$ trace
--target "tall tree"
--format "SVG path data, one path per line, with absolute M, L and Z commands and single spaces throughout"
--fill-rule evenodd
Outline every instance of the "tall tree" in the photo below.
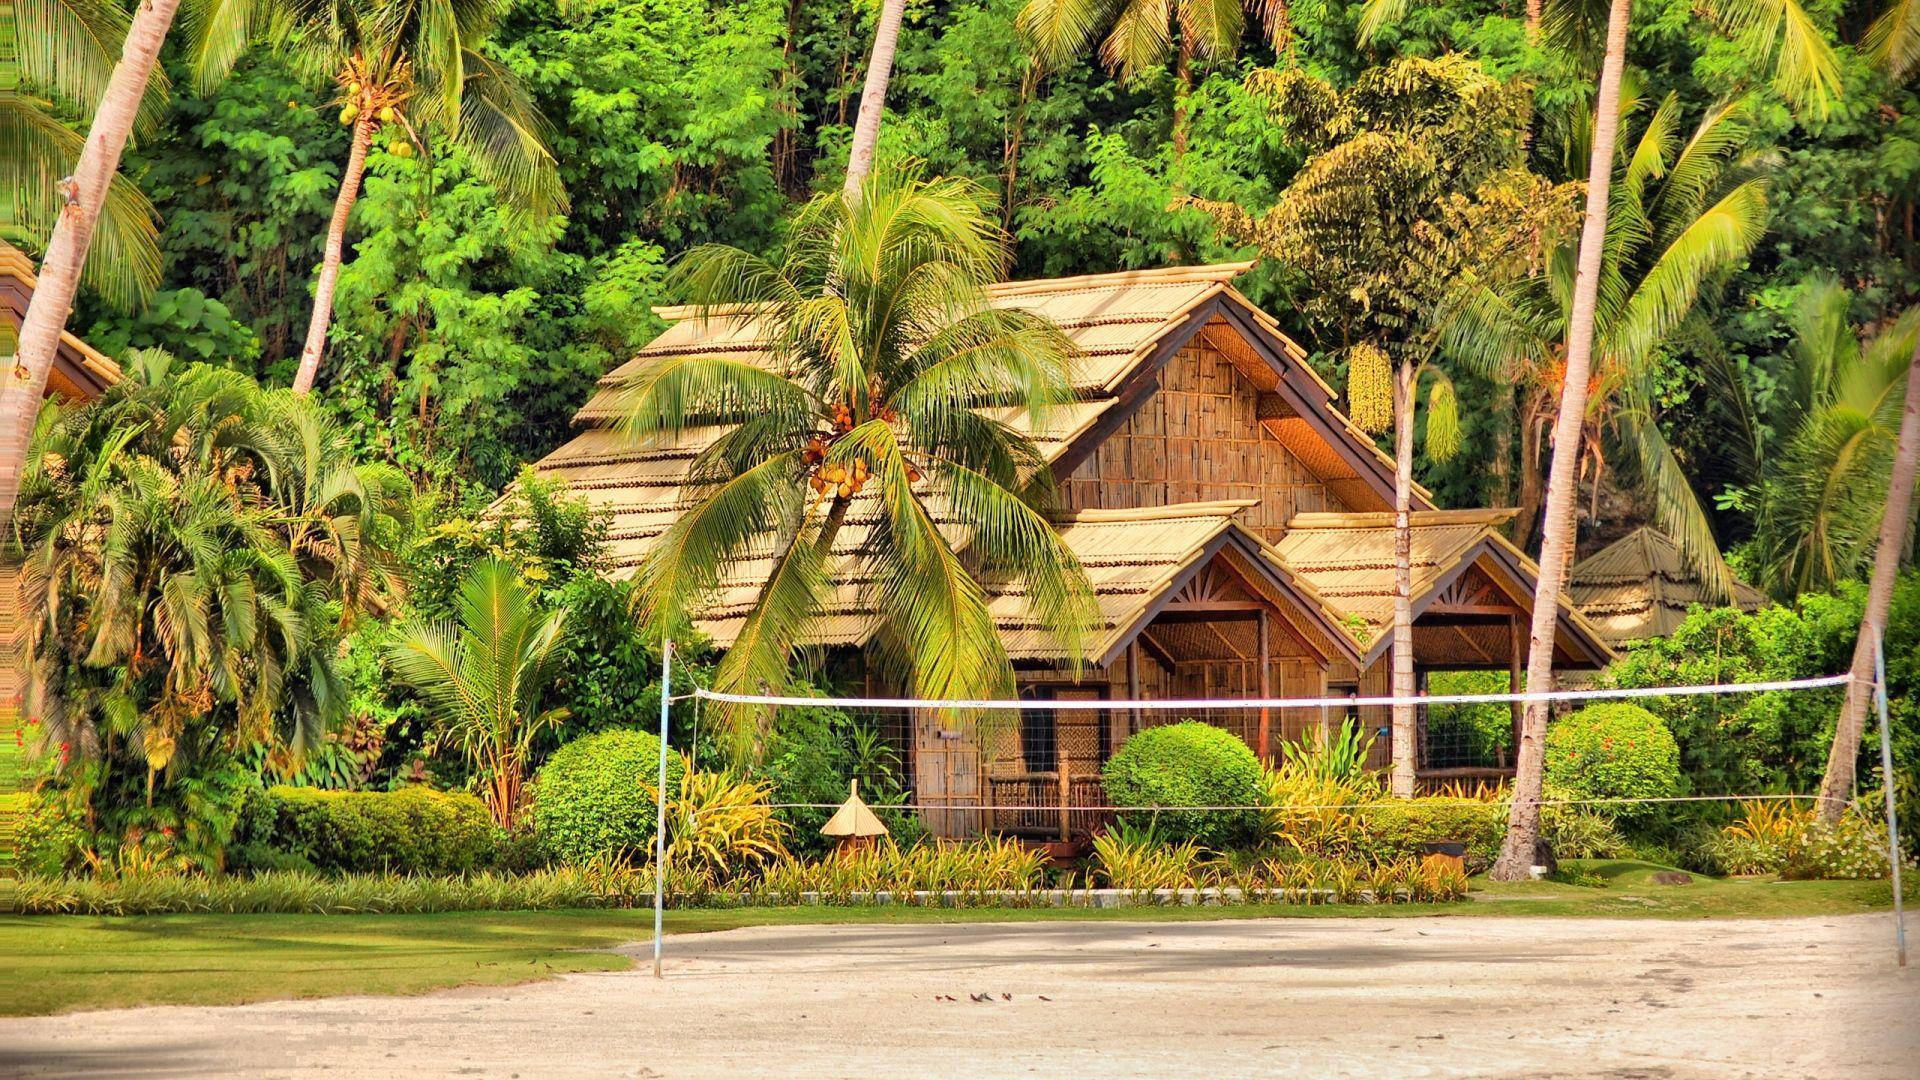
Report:
M 1920 478 L 1920 343 L 1916 343 L 1908 368 L 1897 443 L 1885 505 L 1882 511 L 1872 576 L 1850 671 L 1851 679 L 1836 729 L 1821 787 L 1820 816 L 1830 822 L 1838 819 L 1851 797 L 1866 712 L 1872 694 L 1875 650 L 1882 642 L 1900 562 L 1913 522 L 1913 503 L 1916 480 Z M 1883 782 L 1890 784 L 1895 780 L 1889 775 Z
M 1018 16 L 1018 24 L 1043 70 L 1060 70 L 1084 52 L 1097 34 L 1107 33 L 1099 49 L 1100 61 L 1126 83 L 1172 59 L 1177 82 L 1172 135 L 1175 159 L 1184 155 L 1187 141 L 1189 99 L 1194 85 L 1192 64 L 1195 59 L 1225 59 L 1235 54 L 1244 35 L 1247 9 L 1251 7 L 1276 53 L 1285 47 L 1290 35 L 1287 0 L 1093 0 L 1029 0 Z
M 1611 0 L 1605 52 L 1600 71 L 1588 175 L 1587 197 L 1568 323 L 1566 362 L 1554 432 L 1553 454 L 1547 487 L 1544 534 L 1531 619 L 1527 687 L 1532 691 L 1550 688 L 1560 597 L 1573 554 L 1576 466 L 1585 419 L 1614 150 L 1618 129 L 1630 0 Z M 1503 850 L 1489 873 L 1494 880 L 1513 881 L 1529 879 L 1539 844 L 1539 807 L 1544 769 L 1544 747 L 1549 703 L 1534 701 L 1526 703 L 1517 751 L 1515 786 Z
M 1538 258 L 1511 238 L 1553 230 L 1555 191 L 1519 167 L 1528 88 L 1491 78 L 1474 60 L 1455 55 L 1434 59 L 1401 57 L 1364 74 L 1346 92 L 1297 70 L 1255 72 L 1247 87 L 1292 142 L 1314 152 L 1274 207 L 1256 219 L 1228 204 L 1203 204 L 1229 233 L 1303 274 L 1311 287 L 1303 307 L 1323 338 L 1347 342 L 1349 415 L 1366 431 L 1395 433 L 1396 590 L 1392 656 L 1394 696 L 1411 697 L 1415 691 L 1411 555 L 1417 401 L 1424 378 L 1428 391 L 1425 453 L 1435 461 L 1449 460 L 1460 447 L 1460 428 L 1454 384 L 1434 356 L 1436 306 L 1462 276 L 1501 283 Z M 1419 741 L 1412 705 L 1394 706 L 1392 790 L 1400 798 L 1414 795 Z
M 121 155 L 139 117 L 161 46 L 171 25 L 179 0 L 143 0 L 132 16 L 123 39 L 121 57 L 108 78 L 75 171 L 61 183 L 59 216 L 48 240 L 35 291 L 17 336 L 13 366 L 0 374 L 0 534 L 11 521 L 38 409 L 92 244 L 94 233 L 118 170 Z
M 1568 317 L 1566 364 L 1555 423 L 1552 463 L 1548 476 L 1544 529 L 1529 643 L 1528 688 L 1550 688 L 1559 603 L 1574 551 L 1579 438 L 1585 422 L 1609 208 L 1608 198 L 1620 120 L 1621 95 L 1631 0 L 1610 0 L 1589 151 L 1587 202 Z M 1790 101 L 1823 115 L 1839 92 L 1838 63 L 1824 37 L 1795 0 L 1734 0 L 1715 9 L 1718 21 L 1754 63 L 1754 71 L 1770 71 L 1774 88 Z M 1496 880 L 1522 880 L 1530 875 L 1540 841 L 1539 822 L 1548 703 L 1535 700 L 1525 707 L 1508 830 L 1501 853 L 1489 875 Z M 1579 23 L 1578 11 L 1561 11 L 1556 36 L 1563 37 Z
M 196 82 L 205 90 L 220 82 L 248 47 L 262 38 L 289 52 L 300 67 L 317 77 L 334 81 L 340 122 L 353 130 L 316 282 L 314 306 L 293 387 L 298 394 L 310 391 L 323 359 L 350 215 L 359 195 L 368 153 L 378 135 L 387 132 L 389 151 L 405 158 L 437 132 L 468 153 L 477 171 L 517 208 L 539 217 L 565 208 L 565 193 L 545 135 L 546 124 L 510 70 L 483 53 L 484 39 L 507 9 L 504 0 L 451 4 L 425 0 L 189 0 L 190 58 Z
M 858 198 L 872 169 L 906 0 L 883 0 L 880 11 L 851 141 L 848 166 L 843 185 L 843 196 L 850 200 Z
M 1093 617 L 1090 586 L 1045 515 L 1053 500 L 1052 477 L 1029 435 L 981 410 L 1019 405 L 1037 426 L 1051 406 L 1069 400 L 1071 345 L 1058 328 L 1031 313 L 989 306 L 984 288 L 1003 273 L 1005 238 L 992 219 L 988 194 L 967 180 L 925 179 L 909 168 L 873 172 L 857 198 L 819 196 L 799 212 L 779 262 L 721 245 L 696 248 L 677 271 L 692 301 L 716 315 L 752 308 L 771 356 L 758 363 L 711 354 L 662 356 L 636 372 L 626 393 L 627 427 L 636 437 L 673 439 L 697 427 L 724 426 L 727 430 L 691 463 L 686 481 L 693 505 L 647 555 L 636 580 L 642 614 L 662 633 L 692 615 L 723 579 L 753 581 L 751 608 L 713 678 L 716 688 L 747 692 L 789 684 L 795 651 L 820 618 L 834 578 L 855 582 L 879 623 L 878 647 L 914 695 L 932 698 L 992 698 L 1012 693 L 1012 668 L 987 609 L 986 577 L 1017 581 L 1072 656 Z M 738 757 L 754 754 L 764 714 L 736 709 L 726 716 Z M 856 502 L 873 522 L 856 545 L 841 537 Z

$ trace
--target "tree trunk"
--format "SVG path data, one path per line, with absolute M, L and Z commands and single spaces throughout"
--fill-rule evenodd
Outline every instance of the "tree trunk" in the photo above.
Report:
M 1543 8 L 1543 0 L 1526 0 L 1525 7 L 1525 21 L 1526 39 L 1529 44 L 1538 44 Z
M 1522 410 L 1521 427 L 1520 481 L 1516 516 L 1514 526 L 1514 542 L 1523 550 L 1530 550 L 1537 528 L 1543 498 L 1544 478 L 1541 462 L 1543 455 L 1542 436 L 1545 429 L 1545 421 L 1537 404 L 1538 392 L 1529 391 L 1527 402 Z
M 1494 388 L 1494 411 L 1496 418 L 1493 443 L 1493 459 L 1489 472 L 1490 481 L 1485 498 L 1486 504 L 1496 507 L 1511 507 L 1514 496 L 1512 479 L 1513 431 L 1516 397 L 1513 382 L 1502 379 Z
M 1411 697 L 1415 690 L 1411 594 L 1411 548 L 1410 513 L 1414 432 L 1414 394 L 1418 368 L 1413 362 L 1403 361 L 1396 372 L 1394 391 L 1395 431 L 1395 587 L 1392 656 L 1392 694 L 1397 698 Z M 1391 709 L 1391 794 L 1398 799 L 1414 797 L 1418 755 L 1415 706 L 1397 702 Z
M 1915 485 L 1920 473 L 1920 348 L 1918 344 L 1908 373 L 1904 404 L 1886 504 L 1880 526 L 1867 600 L 1855 648 L 1846 698 L 1839 718 L 1821 787 L 1819 817 L 1830 822 L 1838 819 L 1851 797 L 1859 747 L 1863 734 L 1865 717 L 1872 693 L 1874 643 L 1882 639 L 1912 514 Z
M 315 293 L 314 306 L 293 389 L 295 393 L 306 394 L 311 390 L 324 352 L 332 314 L 334 293 L 343 256 L 344 239 L 350 214 L 359 192 L 369 146 L 376 126 L 375 118 L 370 114 L 363 114 L 354 125 L 349 157 L 337 195 Z
M 1004 152 L 1004 187 L 1002 201 L 1002 227 L 1008 234 L 1012 233 L 1012 220 L 1016 207 L 1016 189 L 1018 178 L 1019 160 L 1030 101 L 1036 89 L 1040 69 L 1037 63 L 1029 62 L 1022 77 L 1019 101 L 1012 121 Z
M 1188 148 L 1189 134 L 1189 108 L 1193 85 L 1190 46 L 1184 34 L 1178 48 L 1175 67 L 1176 81 L 1171 137 L 1173 153 L 1173 162 L 1176 167 L 1183 161 Z M 1175 194 L 1180 193 L 1180 187 L 1176 179 Z
M 67 199 L 48 241 L 34 293 L 17 336 L 13 369 L 0 374 L 0 535 L 9 527 L 38 410 L 89 251 L 94 230 L 156 61 L 178 5 L 178 0 L 144 0 L 134 11 L 123 44 L 122 52 L 91 122 L 86 143 L 72 176 L 62 185 Z
M 1548 480 L 1544 532 L 1531 623 L 1527 685 L 1530 692 L 1550 689 L 1558 608 L 1574 537 L 1577 469 L 1586 411 L 1599 277 L 1603 262 L 1611 175 L 1618 126 L 1620 93 L 1631 0 L 1611 0 L 1605 53 L 1599 81 L 1585 212 L 1568 327 L 1567 362 L 1555 425 L 1552 465 Z M 1502 851 L 1489 876 L 1495 880 L 1513 881 L 1529 879 L 1539 843 L 1539 805 L 1542 794 L 1545 737 L 1550 705 L 1545 702 L 1529 702 L 1524 715 L 1508 829 Z
M 860 186 L 872 169 L 905 0 L 883 0 L 852 138 L 848 165 L 843 191 L 849 201 L 858 197 Z

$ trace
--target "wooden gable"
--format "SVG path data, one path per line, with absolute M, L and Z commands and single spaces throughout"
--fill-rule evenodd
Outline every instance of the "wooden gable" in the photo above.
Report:
M 120 378 L 119 366 L 69 332 L 63 332 L 47 385 L 47 395 L 68 400 L 90 401 Z M 18 332 L 33 294 L 37 278 L 31 260 L 16 248 L 0 240 L 0 319 L 5 319 L 10 331 L 9 339 Z M 10 344 L 4 351 L 10 354 L 13 350 Z

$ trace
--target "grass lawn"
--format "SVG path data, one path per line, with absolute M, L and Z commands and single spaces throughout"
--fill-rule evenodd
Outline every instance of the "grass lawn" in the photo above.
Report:
M 461 985 L 503 985 L 569 972 L 622 970 L 629 960 L 605 949 L 651 935 L 649 911 L 567 911 L 422 915 L 194 915 L 140 917 L 42 916 L 0 918 L 0 1015 L 24 1015 L 147 1004 L 226 1004 L 268 999 L 353 994 L 403 994 Z M 692 933 L 761 924 L 1155 919 L 1173 921 L 1261 917 L 1552 916 L 1695 918 L 1818 915 L 1885 910 L 1892 902 L 1886 882 L 1787 882 L 1699 879 L 1687 886 L 1658 886 L 1646 880 L 1658 867 L 1624 860 L 1566 864 L 1607 880 L 1601 888 L 1546 882 L 1506 885 L 1477 881 L 1470 900 L 1448 905 L 994 910 L 899 908 L 774 908 L 676 911 L 668 913 L 669 932 Z

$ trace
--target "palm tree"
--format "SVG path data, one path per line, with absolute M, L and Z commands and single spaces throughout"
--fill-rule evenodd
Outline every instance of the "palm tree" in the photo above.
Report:
M 1895 329 L 1875 339 L 1866 352 L 1871 359 L 1857 367 L 1855 398 L 1830 405 L 1831 414 L 1817 417 L 1809 426 L 1814 461 L 1846 463 L 1849 457 L 1871 457 L 1870 436 L 1884 437 L 1895 407 L 1901 416 L 1879 524 L 1868 594 L 1850 670 L 1851 677 L 1821 786 L 1820 817 L 1836 822 L 1850 799 L 1867 708 L 1872 694 L 1875 648 L 1882 643 L 1897 573 L 1913 522 L 1913 499 L 1920 468 L 1920 331 L 1920 308 L 1908 312 Z M 1902 394 L 1897 381 L 1882 377 L 1904 360 L 1905 386 Z M 1855 504 L 1863 522 L 1873 519 L 1871 503 Z
M 147 0 L 137 6 L 122 38 L 121 57 L 107 77 L 74 173 L 56 183 L 60 210 L 45 247 L 34 294 L 17 335 L 12 366 L 0 375 L 0 533 L 11 521 L 42 395 L 91 249 L 94 234 L 113 185 L 122 152 L 142 112 L 159 51 L 172 22 L 179 0 Z M 30 44 L 22 55 L 22 67 L 42 49 L 51 47 L 66 55 L 60 38 L 49 36 Z M 24 10 L 41 10 L 33 3 Z M 49 63 L 49 69 L 66 65 Z
M 293 388 L 298 394 L 310 391 L 324 353 L 349 217 L 360 190 L 368 153 L 377 134 L 389 132 L 388 150 L 403 158 L 425 142 L 423 132 L 438 131 L 468 153 L 478 173 L 519 209 L 540 217 L 564 208 L 565 194 L 546 141 L 544 121 L 511 71 L 482 52 L 484 37 L 507 9 L 504 0 L 442 5 L 420 0 L 191 0 L 189 56 L 196 81 L 205 89 L 220 82 L 249 45 L 262 36 L 291 53 L 297 66 L 336 85 L 341 123 L 352 128 L 349 155 L 341 179 L 315 289 L 315 303 Z
M 1788 319 L 1794 332 L 1792 376 L 1776 394 L 1767 425 L 1785 438 L 1778 448 L 1763 447 L 1753 435 L 1739 440 L 1750 445 L 1751 471 L 1760 475 L 1755 547 L 1763 584 L 1780 597 L 1830 590 L 1838 581 L 1857 577 L 1869 564 L 1889 480 L 1905 381 L 1920 328 L 1920 307 L 1865 340 L 1858 338 L 1849 319 L 1851 296 L 1833 277 L 1817 277 L 1807 282 Z M 1753 415 L 1747 387 L 1738 380 L 1726 380 L 1737 417 Z
M 47 241 L 64 202 L 59 185 L 83 152 L 86 139 L 56 115 L 56 110 L 77 109 L 84 120 L 103 96 L 114 65 L 113 48 L 124 40 L 130 19 L 119 5 L 77 0 L 17 0 L 13 3 L 14 33 L 0 43 L 0 238 L 37 252 Z M 116 174 L 110 182 L 91 250 L 84 263 L 82 283 L 115 307 L 130 311 L 144 303 L 159 282 L 160 264 L 154 209 L 130 179 Z M 136 136 L 149 133 L 156 126 L 169 94 L 164 73 L 156 72 L 147 85 L 133 131 Z
M 492 558 L 476 565 L 463 583 L 456 604 L 458 625 L 416 623 L 403 629 L 386 654 L 394 676 L 421 694 L 445 736 L 470 760 L 484 785 L 485 799 L 497 825 L 512 828 L 522 806 L 531 742 L 542 730 L 568 715 L 566 709 L 539 710 L 539 700 L 551 681 L 553 656 L 564 629 L 565 609 L 541 612 L 535 592 L 508 562 Z
M 1749 134 L 1732 104 L 1711 109 L 1691 138 L 1680 140 L 1678 99 L 1670 95 L 1653 114 L 1618 170 L 1600 271 L 1607 286 L 1597 297 L 1594 317 L 1597 346 L 1579 449 L 1580 476 L 1589 464 L 1596 498 L 1607 463 L 1607 442 L 1616 442 L 1636 465 L 1663 528 L 1673 535 L 1712 592 L 1730 598 L 1733 577 L 1719 551 L 1707 513 L 1654 416 L 1656 361 L 1665 346 L 1685 332 L 1702 331 L 1694 306 L 1703 282 L 1737 265 L 1756 245 L 1766 222 L 1765 178 L 1739 153 Z M 1489 378 L 1522 388 L 1519 541 L 1525 543 L 1544 488 L 1543 437 L 1554 399 L 1561 393 L 1576 254 L 1570 246 L 1553 251 L 1543 275 L 1517 280 L 1501 289 L 1474 282 L 1450 299 L 1442 316 L 1442 349 Z
M 1585 425 L 1592 348 L 1608 220 L 1607 215 L 1631 0 L 1611 0 L 1605 52 L 1599 77 L 1586 204 L 1569 312 L 1566 356 L 1546 499 L 1546 525 L 1531 618 L 1527 685 L 1530 689 L 1550 687 L 1558 605 L 1573 551 L 1574 484 L 1580 435 Z M 1530 701 L 1525 708 L 1517 753 L 1515 786 L 1503 850 L 1489 873 L 1494 880 L 1511 881 L 1529 879 L 1539 843 L 1539 806 L 1543 776 L 1547 704 Z
M 905 4 L 905 0 L 882 0 L 874 41 L 863 85 L 850 146 L 848 167 L 843 184 L 843 195 L 847 200 L 857 199 L 872 168 Z
M 219 737 L 230 752 L 263 742 L 287 742 L 297 754 L 315 743 L 344 701 L 333 666 L 337 603 L 368 595 L 385 581 L 410 488 L 392 467 L 352 465 L 344 438 L 288 438 L 287 431 L 324 432 L 307 403 L 261 390 L 242 374 L 198 365 L 176 370 L 161 352 L 138 352 L 125 359 L 125 379 L 90 407 L 44 409 L 29 465 L 18 526 L 26 546 L 22 607 L 34 613 L 27 639 L 29 694 L 48 741 L 106 761 L 131 749 L 146 762 L 149 784 L 178 757 L 194 757 Z
M 1165 63 L 1173 53 L 1177 86 L 1172 135 L 1176 159 L 1185 154 L 1187 138 L 1187 103 L 1193 87 L 1191 64 L 1195 58 L 1224 59 L 1234 55 L 1245 32 L 1246 12 L 1250 7 L 1276 52 L 1283 49 L 1291 33 L 1286 0 L 1176 0 L 1172 4 L 1147 0 L 1027 0 L 1016 21 L 1042 69 L 1060 70 L 1084 52 L 1097 34 L 1107 33 L 1099 49 L 1100 60 L 1125 83 Z
M 879 625 L 876 647 L 916 696 L 986 698 L 1011 694 L 1012 670 L 987 608 L 986 578 L 1016 581 L 1072 656 L 1094 615 L 1085 576 L 1044 515 L 1052 501 L 1052 474 L 1028 436 L 980 410 L 1021 405 L 1039 425 L 1047 408 L 1069 398 L 1072 346 L 1056 326 L 1026 312 L 990 307 L 983 287 L 1001 275 L 1006 239 L 991 219 L 987 193 L 964 179 L 924 179 L 916 166 L 871 173 L 857 198 L 817 197 L 797 214 L 785 256 L 777 262 L 721 245 L 693 249 L 676 272 L 682 288 L 708 312 L 750 310 L 770 341 L 764 364 L 708 355 L 659 357 L 635 374 L 626 392 L 626 428 L 637 438 L 675 438 L 693 427 L 724 425 L 730 430 L 692 462 L 686 483 L 693 504 L 646 558 L 637 578 L 639 608 L 658 633 L 681 624 L 724 578 L 758 582 L 750 613 L 713 677 L 716 688 L 744 692 L 789 685 L 793 653 L 815 625 L 833 578 L 855 582 Z M 737 756 L 749 756 L 765 715 L 737 710 L 728 716 Z M 856 503 L 862 520 L 856 543 L 837 546 Z
M 1609 193 L 1620 118 L 1621 92 L 1631 0 L 1610 0 L 1589 151 L 1588 195 L 1567 320 L 1566 360 L 1554 433 L 1552 464 L 1548 475 L 1543 543 L 1532 613 L 1527 686 L 1549 688 L 1558 608 L 1574 549 L 1577 443 L 1586 422 L 1595 322 L 1602 285 L 1603 248 L 1609 232 Z M 1774 87 L 1791 102 L 1823 115 L 1839 92 L 1838 63 L 1822 35 L 1795 0 L 1734 0 L 1716 7 L 1717 18 L 1754 61 L 1754 70 L 1771 70 Z M 1489 874 L 1496 880 L 1521 880 L 1530 875 L 1539 843 L 1539 804 L 1543 779 L 1546 702 L 1529 702 L 1523 719 L 1512 808 L 1502 852 Z M 1564 38 L 1580 21 L 1575 5 L 1568 5 L 1552 19 L 1554 36 Z

